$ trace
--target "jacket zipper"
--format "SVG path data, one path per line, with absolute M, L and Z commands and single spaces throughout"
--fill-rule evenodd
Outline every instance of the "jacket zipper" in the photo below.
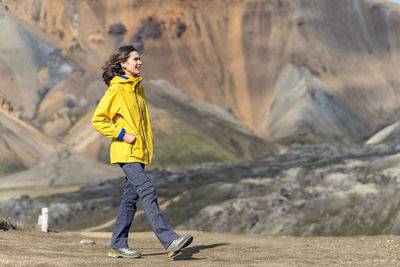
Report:
M 135 95 L 138 108 L 139 115 L 140 119 L 140 125 L 142 129 L 142 131 L 144 142 L 148 155 L 148 165 L 149 163 L 150 156 L 149 151 L 147 145 L 146 138 L 144 132 L 144 128 L 142 122 L 142 120 L 145 120 L 141 117 L 143 116 L 141 112 L 140 111 L 140 107 L 138 101 L 137 92 L 138 88 L 135 88 Z M 131 155 L 132 153 L 132 148 L 131 150 Z M 132 146 L 133 148 L 133 145 Z

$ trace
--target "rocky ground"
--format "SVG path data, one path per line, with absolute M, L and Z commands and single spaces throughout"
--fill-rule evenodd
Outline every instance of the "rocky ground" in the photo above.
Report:
M 177 256 L 173 262 L 169 259 L 153 233 L 147 232 L 130 234 L 130 243 L 132 247 L 141 251 L 143 256 L 139 259 L 112 259 L 106 257 L 111 234 L 102 232 L 89 233 L 85 232 L 56 232 L 44 233 L 31 229 L 0 231 L 0 266 L 133 266 L 164 266 L 172 264 L 178 266 L 319 266 L 400 266 L 400 237 L 394 236 L 326 237 L 306 237 L 226 234 L 197 232 L 191 231 L 195 238 L 191 246 L 185 249 L 181 255 Z M 81 244 L 79 241 L 86 238 L 94 240 L 96 244 Z
M 170 202 L 163 206 L 170 223 L 178 229 L 190 229 L 203 231 L 260 234 L 284 234 L 305 236 L 312 235 L 363 235 L 400 234 L 399 204 L 400 146 L 396 143 L 368 146 L 353 144 L 344 146 L 322 145 L 296 145 L 283 155 L 269 154 L 262 157 L 235 163 L 214 163 L 198 165 L 186 171 L 178 171 L 163 169 L 149 171 L 149 175 L 156 186 L 161 204 Z M 82 187 L 78 191 L 37 197 L 25 196 L 0 203 L 0 217 L 6 218 L 10 217 L 13 221 L 35 223 L 41 207 L 49 206 L 50 224 L 51 229 L 75 230 L 84 229 L 104 224 L 109 225 L 101 230 L 110 231 L 113 223 L 106 223 L 115 218 L 119 203 L 123 178 L 99 182 L 94 182 Z M 135 218 L 135 231 L 145 231 L 149 229 L 145 216 L 139 214 Z

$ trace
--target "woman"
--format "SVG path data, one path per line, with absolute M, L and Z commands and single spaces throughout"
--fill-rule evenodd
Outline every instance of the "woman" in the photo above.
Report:
M 108 257 L 120 257 L 137 258 L 142 255 L 139 251 L 130 249 L 127 242 L 130 228 L 136 209 L 136 202 L 139 200 L 155 234 L 166 249 L 169 257 L 173 257 L 192 242 L 193 238 L 190 234 L 180 238 L 171 228 L 158 205 L 155 188 L 144 171 L 144 166 L 151 163 L 153 152 L 153 142 L 144 90 L 141 84 L 143 78 L 139 76 L 142 63 L 138 52 L 135 47 L 128 45 L 119 48 L 108 60 L 103 67 L 103 80 L 109 86 L 103 97 L 99 103 L 92 119 L 92 123 L 95 129 L 105 136 L 112 138 L 110 153 L 110 160 L 112 164 L 117 163 L 121 166 L 126 176 L 119 212 L 115 224 Z

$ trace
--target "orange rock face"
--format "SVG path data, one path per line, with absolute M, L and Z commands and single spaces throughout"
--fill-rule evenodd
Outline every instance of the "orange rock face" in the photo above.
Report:
M 1 82 L 13 77 L 13 94 L 1 87 L 0 91 L 15 103 L 20 102 L 24 109 L 23 116 L 30 117 L 38 111 L 37 107 L 47 106 L 52 96 L 46 93 L 53 91 L 56 84 L 69 83 L 81 86 L 83 91 L 70 92 L 78 98 L 85 98 L 89 106 L 94 103 L 104 89 L 99 82 L 91 91 L 92 98 L 85 93 L 87 80 L 85 75 L 73 79 L 70 73 L 83 72 L 100 76 L 102 64 L 115 48 L 124 44 L 133 44 L 140 50 L 144 64 L 143 73 L 146 80 L 163 79 L 196 99 L 230 109 L 235 117 L 260 137 L 270 140 L 299 136 L 310 138 L 320 136 L 347 139 L 364 138 L 396 118 L 400 102 L 400 81 L 398 60 L 400 49 L 400 9 L 398 5 L 379 0 L 363 1 L 346 1 L 340 4 L 334 1 L 262 1 L 256 0 L 208 1 L 127 1 L 34 1 L 21 1 L 3 0 L 1 12 L 13 29 L 20 29 L 13 34 L 0 29 L 0 37 L 8 36 L 19 50 L 16 54 L 10 53 L 10 48 L 0 41 L 0 54 L 5 70 L 0 76 Z M 30 75 L 22 73 L 24 62 Z M 26 62 L 19 57 L 27 58 Z

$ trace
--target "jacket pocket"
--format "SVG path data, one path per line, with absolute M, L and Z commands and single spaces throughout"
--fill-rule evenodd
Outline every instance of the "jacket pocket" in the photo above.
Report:
M 144 146 L 143 141 L 141 137 L 142 136 L 136 136 L 136 140 L 135 141 L 130 147 L 130 151 L 131 155 L 132 155 L 138 158 L 143 158 L 144 156 L 143 148 Z

